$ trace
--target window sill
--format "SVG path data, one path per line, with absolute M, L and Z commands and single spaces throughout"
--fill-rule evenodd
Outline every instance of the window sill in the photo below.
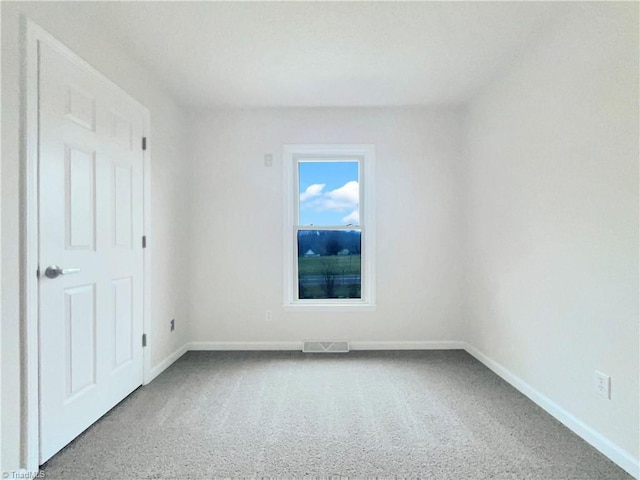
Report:
M 302 312 L 306 311 L 325 312 L 371 312 L 376 310 L 376 304 L 366 303 L 337 304 L 325 303 L 292 303 L 283 305 L 283 312 Z

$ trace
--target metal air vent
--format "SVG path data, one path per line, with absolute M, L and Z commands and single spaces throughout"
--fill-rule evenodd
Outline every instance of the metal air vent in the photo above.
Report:
M 334 340 L 330 341 L 321 341 L 313 340 L 311 341 L 304 341 L 302 351 L 306 353 L 345 353 L 349 352 L 349 341 L 338 341 Z

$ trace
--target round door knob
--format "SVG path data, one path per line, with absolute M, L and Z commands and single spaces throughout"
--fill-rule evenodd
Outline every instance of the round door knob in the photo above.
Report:
M 58 276 L 62 274 L 62 270 L 59 266 L 55 265 L 50 265 L 45 271 L 45 276 L 51 279 L 54 279 L 58 277 Z

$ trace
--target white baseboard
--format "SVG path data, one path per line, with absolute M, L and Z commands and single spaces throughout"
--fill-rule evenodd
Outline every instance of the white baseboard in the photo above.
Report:
M 185 353 L 189 350 L 189 344 L 187 343 L 173 352 L 157 365 L 151 369 L 149 373 L 148 378 L 145 378 L 145 384 L 150 383 L 154 379 L 161 373 L 170 366 L 177 360 Z
M 299 342 L 291 341 L 289 342 L 193 342 L 187 345 L 189 350 L 200 351 L 265 351 L 302 350 L 302 341 Z
M 441 350 L 464 349 L 466 343 L 458 341 L 349 341 L 350 349 L 353 350 Z
M 465 349 L 465 343 L 458 341 L 349 341 L 350 350 L 440 350 Z M 303 341 L 292 341 L 288 342 L 193 342 L 188 345 L 188 350 L 232 351 L 258 351 L 297 350 L 302 351 L 302 347 Z
M 640 461 L 631 454 L 612 442 L 577 418 L 497 362 L 487 356 L 471 345 L 466 344 L 464 348 L 469 353 L 499 376 L 510 384 L 551 415 L 611 460 L 637 479 L 640 477 Z

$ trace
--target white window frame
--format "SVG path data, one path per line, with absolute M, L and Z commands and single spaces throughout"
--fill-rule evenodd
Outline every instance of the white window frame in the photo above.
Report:
M 289 144 L 283 146 L 284 222 L 283 242 L 284 274 L 284 298 L 283 307 L 285 311 L 375 311 L 375 260 L 376 256 L 375 239 L 375 152 L 374 145 L 366 144 L 361 145 L 343 144 L 334 145 L 322 144 L 311 145 L 305 144 Z M 359 161 L 360 221 L 357 229 L 361 231 L 361 299 L 299 299 L 297 271 L 298 264 L 297 243 L 299 197 L 298 162 L 305 161 Z M 314 229 L 336 230 L 334 226 L 326 228 L 319 225 Z M 344 226 L 345 231 L 355 229 Z

